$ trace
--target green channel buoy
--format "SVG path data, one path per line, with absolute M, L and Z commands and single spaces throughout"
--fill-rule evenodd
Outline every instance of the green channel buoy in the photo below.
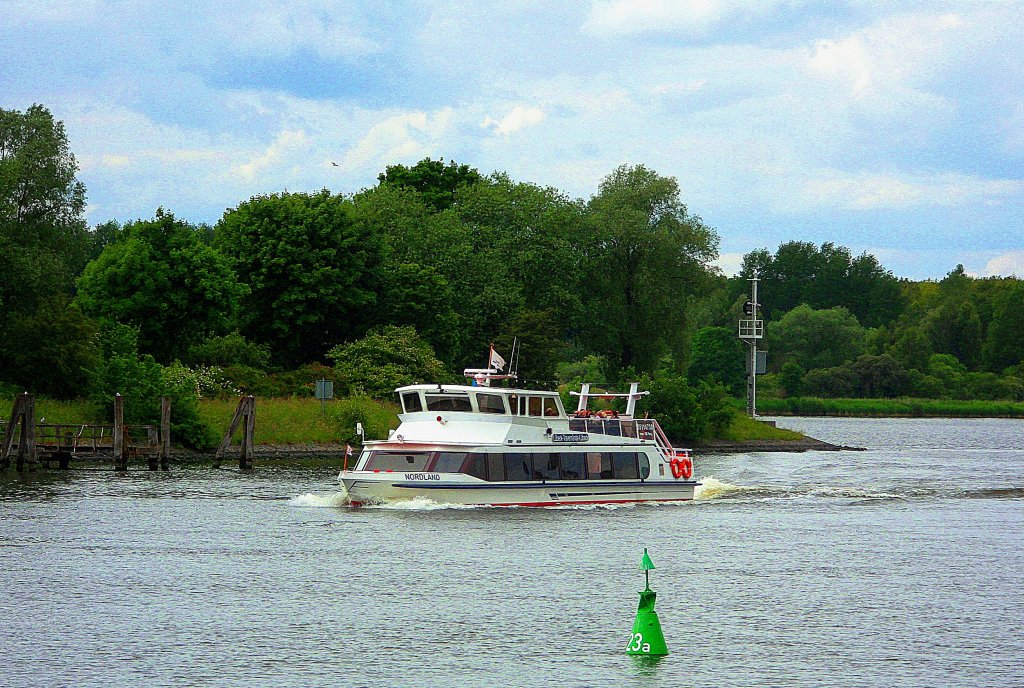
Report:
M 639 568 L 645 572 L 645 590 L 639 593 L 640 599 L 636 617 L 630 638 L 626 648 L 626 654 L 636 656 L 663 656 L 669 654 L 658 616 L 655 610 L 656 593 L 649 588 L 649 571 L 655 568 L 645 547 L 644 552 Z

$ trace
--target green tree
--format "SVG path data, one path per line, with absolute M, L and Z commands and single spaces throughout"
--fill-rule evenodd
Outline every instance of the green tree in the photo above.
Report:
M 942 305 L 930 312 L 925 322 L 925 326 L 932 348 L 936 353 L 953 355 L 970 369 L 979 362 L 982 346 L 982 325 L 975 306 L 970 300 L 947 300 Z
M 448 381 L 449 376 L 429 345 L 410 327 L 383 326 L 375 329 L 359 340 L 334 347 L 326 356 L 335 362 L 335 371 L 345 394 L 350 395 L 364 394 L 379 399 L 390 399 L 395 388 L 416 383 L 440 383 Z
M 803 378 L 805 374 L 804 370 L 799 364 L 794 361 L 787 361 L 781 368 L 779 382 L 784 391 L 786 397 L 792 397 L 800 396 L 803 391 Z
M 0 273 L 0 323 L 11 312 L 32 313 L 40 302 L 58 294 L 70 294 L 75 276 L 84 263 L 88 244 L 83 214 L 85 203 L 85 187 L 76 179 L 77 163 L 68 143 L 63 124 L 54 120 L 50 112 L 42 105 L 32 105 L 25 113 L 0 109 L 0 252 L 4 257 L 4 266 Z
M 734 295 L 746 290 L 746 279 L 757 275 L 761 280 L 761 304 L 768 319 L 774 319 L 803 303 L 819 310 L 841 306 L 852 312 L 865 327 L 876 327 L 891 322 L 901 314 L 906 304 L 899 281 L 879 264 L 875 257 L 866 253 L 854 258 L 849 249 L 827 242 L 818 247 L 811 242 L 791 241 L 780 245 L 773 257 L 765 248 L 745 255 L 739 279 L 733 280 Z
M 248 290 L 236 280 L 230 260 L 202 240 L 196 228 L 159 208 L 154 219 L 130 223 L 124 227 L 122 239 L 106 246 L 98 258 L 88 265 L 79 280 L 77 302 L 87 314 L 112 320 L 136 327 L 139 333 L 139 347 L 159 360 L 166 362 L 185 356 L 190 345 L 227 330 L 233 321 L 240 300 Z
M 993 298 L 993 311 L 984 348 L 984 362 L 989 371 L 996 372 L 1024 362 L 1024 328 L 1021 321 L 1024 316 L 1024 282 L 1015 280 L 1007 285 Z
M 580 328 L 585 342 L 596 352 L 606 356 L 614 367 L 651 371 L 664 353 L 675 352 L 681 360 L 685 345 L 680 336 L 687 323 L 687 308 L 691 300 L 710 280 L 709 262 L 717 256 L 718 235 L 698 217 L 690 214 L 680 199 L 678 182 L 641 166 L 620 166 L 601 182 L 598 194 L 587 203 L 586 230 L 583 237 L 584 274 L 591 276 L 583 294 L 583 312 L 587 315 Z
M 314 194 L 287 193 L 258 196 L 227 211 L 215 229 L 215 245 L 234 260 L 239 279 L 251 289 L 243 304 L 241 332 L 252 341 L 269 345 L 275 362 L 288 367 L 321 359 L 333 344 L 362 336 L 373 321 L 373 311 L 380 288 L 381 239 L 352 219 L 352 202 L 325 190 Z
M 454 203 L 456 193 L 460 188 L 474 184 L 481 179 L 480 173 L 467 165 L 451 161 L 445 166 L 443 159 L 435 161 L 428 157 L 409 167 L 402 165 L 391 165 L 386 167 L 385 172 L 378 175 L 378 180 L 383 184 L 408 188 L 416 191 L 422 198 L 423 203 L 434 212 L 444 211 Z
M 776 371 L 788 361 L 794 361 L 806 370 L 835 367 L 862 354 L 864 349 L 865 331 L 850 312 L 841 307 L 820 310 L 816 310 L 806 305 L 801 305 L 786 313 L 782 318 L 767 325 L 765 338 L 767 351 L 771 352 Z
M 687 376 L 692 385 L 701 380 L 709 378 L 713 381 L 723 385 L 733 396 L 743 396 L 746 388 L 746 347 L 737 337 L 734 331 L 724 327 L 704 327 L 697 331 L 691 342 L 691 353 Z
M 910 378 L 906 369 L 899 361 L 886 354 L 876 356 L 865 354 L 846 364 L 849 369 L 857 378 L 857 396 L 871 398 L 891 398 L 906 394 L 910 389 Z
M 68 399 L 89 396 L 102 358 L 96 343 L 97 328 L 93 321 L 85 317 L 77 307 L 68 303 L 67 297 L 57 294 L 44 301 L 30 314 L 12 313 L 6 321 L 4 345 L 0 349 L 0 370 L 5 371 L 5 380 L 17 385 L 19 389 L 29 390 L 55 398 Z

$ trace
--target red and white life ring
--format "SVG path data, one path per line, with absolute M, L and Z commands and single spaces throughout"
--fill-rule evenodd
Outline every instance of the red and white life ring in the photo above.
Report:
M 692 461 L 689 456 L 684 454 L 680 457 L 673 458 L 670 462 L 670 467 L 672 474 L 675 479 L 689 479 L 692 475 L 693 466 Z

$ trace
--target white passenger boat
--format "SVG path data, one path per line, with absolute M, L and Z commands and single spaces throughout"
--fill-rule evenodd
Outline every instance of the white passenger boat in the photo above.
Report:
M 576 411 L 567 415 L 558 392 L 492 387 L 490 381 L 504 377 L 492 369 L 466 371 L 478 384 L 468 385 L 415 384 L 396 389 L 401 404 L 400 425 L 387 440 L 366 442 L 353 469 L 342 471 L 339 477 L 351 505 L 424 498 L 440 503 L 498 506 L 539 506 L 690 501 L 699 482 L 692 479 L 693 465 L 689 450 L 674 449 L 655 419 L 633 417 L 637 401 L 647 394 L 634 385 L 624 394 L 590 393 L 590 385 L 582 385 Z M 592 412 L 588 407 L 591 396 L 627 398 L 626 413 Z

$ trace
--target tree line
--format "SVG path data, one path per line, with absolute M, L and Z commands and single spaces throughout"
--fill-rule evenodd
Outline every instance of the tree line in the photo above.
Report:
M 898 280 L 871 255 L 852 256 L 844 247 L 793 242 L 747 254 L 740 276 L 729 279 L 712 267 L 718 249 L 718 233 L 684 205 L 677 182 L 640 164 L 611 170 L 588 200 L 451 161 L 425 159 L 414 165 L 388 165 L 374 186 L 351 194 L 282 192 L 253 197 L 228 209 L 214 225 L 192 223 L 161 207 L 150 218 L 86 226 L 84 189 L 62 124 L 38 104 L 23 112 L 0 110 L 0 244 L 6 265 L 0 276 L 0 386 L 63 398 L 92 397 L 128 390 L 139 420 L 154 412 L 146 399 L 169 390 L 183 399 L 178 423 L 198 423 L 189 413 L 194 388 L 265 394 L 304 393 L 315 377 L 330 376 L 347 393 L 389 394 L 389 387 L 416 379 L 457 379 L 461 368 L 480 366 L 491 343 L 507 354 L 518 340 L 520 378 L 540 385 L 646 377 L 663 412 L 675 414 L 679 436 L 696 438 L 728 423 L 728 394 L 743 395 L 743 347 L 734 335 L 749 276 L 761 277 L 769 356 L 778 393 L 978 393 L 1019 394 L 1020 328 L 1010 316 L 1022 299 L 1020 280 L 973 280 L 959 268 L 939 283 Z

